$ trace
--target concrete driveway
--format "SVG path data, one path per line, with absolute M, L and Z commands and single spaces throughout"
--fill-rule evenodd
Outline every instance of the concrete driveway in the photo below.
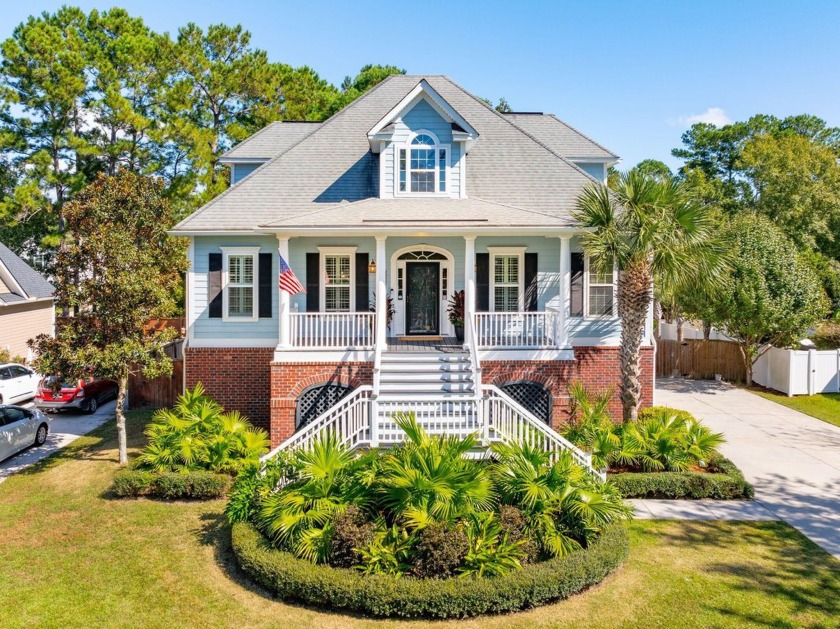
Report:
M 50 431 L 47 440 L 42 447 L 31 447 L 7 459 L 0 463 L 0 483 L 13 474 L 41 460 L 114 417 L 116 401 L 112 401 L 104 404 L 93 414 L 86 414 L 81 412 L 67 411 L 51 415 Z M 30 403 L 23 406 L 31 406 Z
M 662 379 L 657 381 L 656 403 L 689 411 L 715 431 L 724 433 L 728 441 L 721 449 L 722 453 L 736 463 L 756 489 L 756 500 L 779 519 L 786 521 L 836 557 L 840 559 L 840 428 L 775 403 L 728 384 L 718 382 Z

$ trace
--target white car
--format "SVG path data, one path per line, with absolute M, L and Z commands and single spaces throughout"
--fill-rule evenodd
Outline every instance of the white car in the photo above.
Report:
M 46 441 L 49 430 L 50 419 L 46 414 L 39 410 L 10 405 L 0 405 L 0 461 L 1 461 L 32 445 L 40 446 Z
M 28 367 L 14 363 L 0 364 L 0 404 L 9 404 L 23 401 L 34 398 L 37 392 L 41 376 Z

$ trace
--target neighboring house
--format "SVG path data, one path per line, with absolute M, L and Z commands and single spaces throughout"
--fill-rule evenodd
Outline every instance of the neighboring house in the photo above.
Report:
M 4 245 L 0 242 L 0 350 L 8 350 L 12 356 L 31 357 L 27 341 L 40 334 L 54 334 L 55 318 L 54 299 L 54 287 L 36 271 Z
M 231 167 L 232 187 L 176 226 L 172 233 L 188 238 L 186 386 L 201 382 L 225 408 L 240 410 L 269 431 L 275 446 L 341 400 L 332 416 L 346 436 L 355 429 L 356 441 L 375 444 L 395 439 L 389 413 L 412 408 L 434 431 L 463 433 L 486 428 L 486 416 L 501 422 L 501 409 L 554 425 L 568 413 L 567 385 L 576 379 L 599 391 L 619 385 L 619 325 L 615 297 L 616 273 L 593 273 L 578 240 L 583 230 L 572 217 L 578 195 L 588 185 L 606 180 L 607 169 L 619 159 L 611 152 L 552 115 L 533 113 L 500 114 L 444 76 L 394 75 L 323 123 L 273 123 L 232 149 L 221 160 Z M 459 344 L 446 313 L 453 291 L 466 292 L 466 339 Z M 293 296 L 278 290 L 278 252 L 308 290 Z M 652 315 L 643 356 L 644 404 L 653 402 Z M 388 327 L 384 316 L 385 294 L 392 297 L 396 314 Z M 611 408 L 620 416 L 617 392 Z

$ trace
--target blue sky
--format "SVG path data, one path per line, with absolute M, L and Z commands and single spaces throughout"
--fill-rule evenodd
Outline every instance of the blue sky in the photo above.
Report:
M 504 95 L 515 110 L 552 112 L 622 156 L 625 168 L 650 157 L 678 165 L 669 154 L 692 119 L 741 120 L 760 112 L 779 116 L 810 112 L 840 127 L 840 2 L 716 1 L 629 2 L 584 0 L 573 2 L 452 1 L 400 2 L 287 2 L 263 0 L 123 1 L 119 5 L 144 18 L 154 30 L 174 32 L 189 20 L 204 26 L 213 23 L 242 23 L 253 35 L 253 44 L 268 51 L 270 59 L 296 65 L 308 64 L 335 84 L 367 63 L 398 64 L 412 73 L 445 73 L 475 94 L 496 100 Z M 31 13 L 57 9 L 63 2 L 6 3 L 0 16 L 0 33 L 4 38 Z M 109 8 L 114 2 L 75 2 L 83 8 Z

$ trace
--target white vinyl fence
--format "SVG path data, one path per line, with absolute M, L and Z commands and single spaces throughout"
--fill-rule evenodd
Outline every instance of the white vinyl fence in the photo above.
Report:
M 758 384 L 790 395 L 810 395 L 818 393 L 833 393 L 840 392 L 840 350 L 796 350 L 771 348 L 759 357 L 753 368 L 753 381 Z

